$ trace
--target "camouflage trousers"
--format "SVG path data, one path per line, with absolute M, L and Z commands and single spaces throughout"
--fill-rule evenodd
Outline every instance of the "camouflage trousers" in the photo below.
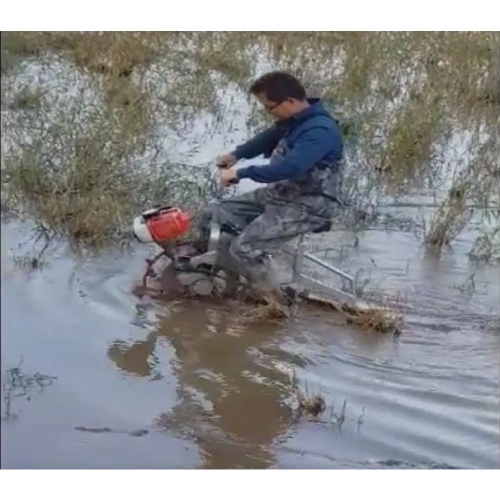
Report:
M 226 242 L 226 247 L 222 244 L 219 258 L 222 267 L 227 267 L 230 259 L 232 270 L 246 277 L 255 288 L 263 293 L 280 291 L 280 279 L 272 258 L 283 245 L 301 235 L 320 231 L 330 223 L 336 203 L 322 196 L 304 195 L 297 193 L 290 193 L 286 186 L 272 186 L 261 188 L 220 202 L 215 208 L 219 224 L 231 226 L 240 230 Z M 205 232 L 209 222 L 214 215 L 213 210 L 203 214 L 201 222 L 201 230 Z

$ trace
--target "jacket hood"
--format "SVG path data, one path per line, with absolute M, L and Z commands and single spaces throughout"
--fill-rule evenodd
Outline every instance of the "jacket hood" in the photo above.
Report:
M 308 98 L 309 107 L 296 114 L 289 118 L 290 122 L 291 121 L 300 123 L 310 118 L 322 115 L 326 116 L 330 116 L 324 107 L 321 99 L 317 98 Z

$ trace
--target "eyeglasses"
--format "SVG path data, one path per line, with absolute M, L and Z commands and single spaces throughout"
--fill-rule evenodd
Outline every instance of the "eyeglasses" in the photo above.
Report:
M 271 106 L 265 105 L 264 106 L 265 109 L 270 112 L 277 108 L 282 104 L 283 104 L 284 100 L 283 100 Z

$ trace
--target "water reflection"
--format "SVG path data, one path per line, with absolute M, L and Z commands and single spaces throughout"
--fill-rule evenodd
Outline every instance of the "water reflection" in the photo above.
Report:
M 108 352 L 109 357 L 120 369 L 136 376 L 152 378 L 158 361 L 154 351 L 159 342 L 166 340 L 174 349 L 173 373 L 177 380 L 177 401 L 169 412 L 159 415 L 156 421 L 157 426 L 193 440 L 199 445 L 202 459 L 200 467 L 216 469 L 239 468 L 267 468 L 275 462 L 271 447 L 280 437 L 284 437 L 292 422 L 292 412 L 289 399 L 293 394 L 293 384 L 289 375 L 273 367 L 270 360 L 284 362 L 290 359 L 278 346 L 280 331 L 278 326 L 263 325 L 259 327 L 239 325 L 236 311 L 232 314 L 218 306 L 191 302 L 173 306 L 167 315 L 159 319 L 156 331 L 148 335 L 146 340 L 128 343 L 123 341 L 113 343 Z M 272 358 L 264 351 L 272 345 Z
M 112 343 L 108 350 L 108 357 L 120 370 L 135 376 L 154 379 L 162 377 L 154 368 L 161 363 L 155 353 L 157 338 L 157 333 L 150 333 L 145 340 L 130 342 L 119 340 Z

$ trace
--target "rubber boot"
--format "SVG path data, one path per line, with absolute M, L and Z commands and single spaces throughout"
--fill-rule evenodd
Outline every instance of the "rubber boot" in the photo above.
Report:
M 270 258 L 266 258 L 264 262 L 252 268 L 249 272 L 250 282 L 257 293 L 269 304 L 279 309 L 285 317 L 290 318 L 292 315 L 292 307 L 294 303 L 289 295 L 282 289 L 278 271 L 274 263 Z

